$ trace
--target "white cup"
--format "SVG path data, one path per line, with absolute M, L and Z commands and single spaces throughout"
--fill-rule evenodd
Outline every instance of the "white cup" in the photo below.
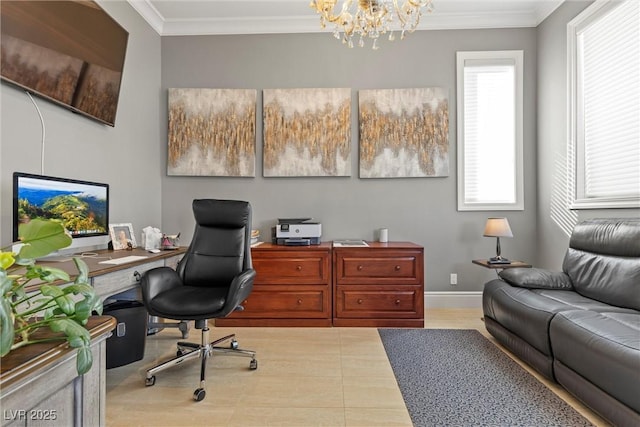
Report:
M 388 242 L 388 229 L 386 228 L 381 228 L 379 231 L 379 242 L 383 242 L 384 243 Z

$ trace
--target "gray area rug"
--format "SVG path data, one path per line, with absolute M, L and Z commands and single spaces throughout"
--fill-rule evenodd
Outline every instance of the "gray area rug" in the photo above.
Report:
M 591 426 L 590 422 L 563 401 L 476 330 L 400 329 L 378 329 L 413 423 L 417 426 Z

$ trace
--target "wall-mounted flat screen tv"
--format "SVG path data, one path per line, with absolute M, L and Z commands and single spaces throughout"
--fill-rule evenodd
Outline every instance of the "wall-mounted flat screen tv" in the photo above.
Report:
M 8 82 L 51 101 L 106 124 L 114 127 L 128 38 L 128 33 L 97 4 L 90 0 L 42 1 L 21 1 L 1 0 L 0 5 L 1 22 L 0 27 L 1 61 L 0 72 L 2 80 Z

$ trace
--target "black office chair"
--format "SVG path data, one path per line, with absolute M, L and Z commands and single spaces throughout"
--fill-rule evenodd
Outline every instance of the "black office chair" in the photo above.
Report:
M 250 243 L 251 235 L 251 205 L 247 202 L 239 201 L 206 199 L 193 201 L 193 208 L 196 224 L 194 235 L 187 251 L 175 270 L 168 267 L 160 267 L 148 271 L 141 278 L 143 300 L 150 315 L 177 320 L 194 320 L 196 329 L 202 329 L 202 343 L 179 342 L 177 356 L 147 371 L 146 386 L 155 385 L 155 374 L 185 361 L 199 357 L 201 361 L 201 375 L 200 386 L 194 391 L 194 400 L 201 401 L 205 396 L 205 370 L 208 357 L 213 352 L 250 357 L 250 370 L 258 369 L 254 351 L 239 349 L 234 333 L 209 343 L 208 319 L 226 317 L 235 310 L 242 310 L 241 302 L 251 293 L 256 272 L 252 268 Z M 220 347 L 216 345 L 230 340 L 229 347 Z

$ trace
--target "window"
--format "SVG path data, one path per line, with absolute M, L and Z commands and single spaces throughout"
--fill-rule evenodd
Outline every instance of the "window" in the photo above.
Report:
M 571 208 L 611 208 L 640 207 L 640 2 L 630 0 L 623 2 L 596 2 L 568 24 L 569 122 L 568 149 L 569 170 L 573 172 L 569 177 L 569 194 L 573 197 Z
M 493 52 L 457 52 L 457 91 L 458 129 L 457 133 L 458 149 L 458 211 L 484 210 L 524 210 L 523 179 L 523 132 L 522 128 L 523 104 L 523 51 L 495 51 Z

